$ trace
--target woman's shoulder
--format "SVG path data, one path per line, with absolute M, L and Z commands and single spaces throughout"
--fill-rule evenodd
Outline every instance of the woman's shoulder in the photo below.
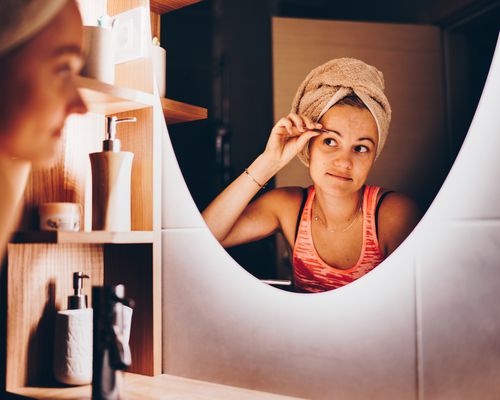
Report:
M 289 186 L 287 187 L 282 187 L 273 189 L 264 194 L 267 205 L 282 222 L 290 217 L 296 218 L 296 215 L 301 206 L 304 197 L 304 193 L 309 189 L 296 186 Z
M 379 192 L 379 198 L 386 193 L 380 205 L 378 215 L 378 226 L 379 240 L 388 251 L 389 254 L 409 235 L 421 218 L 422 214 L 416 202 L 410 197 L 402 193 L 382 188 Z
M 415 201 L 409 196 L 405 194 L 386 188 L 380 187 L 378 194 L 378 200 L 383 196 L 384 197 L 383 201 L 380 205 L 380 213 L 384 212 L 388 214 L 397 213 L 401 213 L 405 214 L 410 213 L 420 213 L 419 207 Z
M 273 189 L 267 192 L 264 196 L 266 196 L 269 202 L 275 203 L 279 206 L 293 205 L 298 202 L 300 204 L 302 201 L 304 195 L 304 191 L 309 189 L 296 186 L 288 186 L 286 187 L 281 187 Z

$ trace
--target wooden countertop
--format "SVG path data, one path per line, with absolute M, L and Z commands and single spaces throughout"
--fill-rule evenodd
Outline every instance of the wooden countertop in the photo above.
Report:
M 290 400 L 299 398 L 285 396 L 264 392 L 246 389 L 186 378 L 165 374 L 153 377 L 129 373 L 124 373 L 125 377 L 123 385 L 123 398 L 129 400 L 144 400 L 148 399 L 155 400 Z M 12 391 L 12 393 L 34 399 L 57 399 L 76 400 L 91 399 L 91 385 L 84 386 L 61 388 L 31 387 L 24 387 Z

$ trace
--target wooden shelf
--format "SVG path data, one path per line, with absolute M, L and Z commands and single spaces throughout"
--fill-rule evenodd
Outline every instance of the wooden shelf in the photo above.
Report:
M 165 399 L 188 400 L 196 399 L 213 400 L 290 400 L 299 398 L 285 396 L 259 391 L 218 384 L 164 374 L 153 377 L 148 377 L 136 374 L 126 373 L 123 385 L 123 398 L 130 399 L 141 399 L 160 400 Z M 23 387 L 11 391 L 13 394 L 33 399 L 72 399 L 76 400 L 91 399 L 91 385 L 59 388 L 35 387 Z
M 153 105 L 153 95 L 149 93 L 144 92 L 127 88 L 123 88 L 112 85 L 90 78 L 80 76 L 77 79 L 77 83 L 80 93 L 87 105 L 90 112 L 107 115 L 150 107 Z
M 124 244 L 147 243 L 153 243 L 153 231 L 109 232 L 105 231 L 79 232 L 49 231 L 37 231 L 35 232 L 16 232 L 12 241 L 14 243 L 61 243 L 84 244 L 95 244 L 104 243 Z
M 161 98 L 161 102 L 167 126 L 168 125 L 186 122 L 207 119 L 208 114 L 207 109 L 202 107 L 196 106 L 165 98 Z
M 153 106 L 153 95 L 148 93 L 126 88 L 122 88 L 104 83 L 91 78 L 83 77 L 78 77 L 77 82 L 80 92 L 89 109 L 90 112 L 106 115 L 146 108 Z M 191 121 L 206 119 L 208 115 L 207 109 L 181 102 L 165 98 L 161 98 L 161 102 L 167 124 L 173 124 Z
M 158 14 L 162 14 L 194 4 L 199 2 L 202 0 L 151 0 L 150 5 L 151 11 Z

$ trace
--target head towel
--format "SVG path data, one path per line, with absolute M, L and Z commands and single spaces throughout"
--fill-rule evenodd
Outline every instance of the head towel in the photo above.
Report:
M 48 24 L 62 9 L 68 0 L 0 0 L 0 56 L 29 39 Z
M 331 60 L 317 67 L 310 72 L 299 87 L 293 101 L 291 112 L 306 116 L 315 121 L 319 121 L 324 114 L 335 104 L 343 98 L 353 94 L 360 98 L 372 114 L 377 124 L 379 140 L 376 155 L 378 157 L 386 141 L 391 118 L 391 107 L 384 93 L 385 88 L 383 74 L 376 68 L 356 59 L 350 58 L 341 58 Z M 309 165 L 309 148 L 307 144 L 298 155 L 299 159 L 307 166 Z

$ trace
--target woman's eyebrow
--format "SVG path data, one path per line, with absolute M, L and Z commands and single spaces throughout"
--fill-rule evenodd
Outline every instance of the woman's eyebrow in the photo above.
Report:
M 370 141 L 375 147 L 375 143 L 373 139 L 369 137 L 363 137 L 358 139 L 359 141 L 366 140 Z
M 52 57 L 57 57 L 68 54 L 72 54 L 77 56 L 81 58 L 83 58 L 82 48 L 80 46 L 71 44 L 70 45 L 66 45 L 56 48 L 52 53 Z
M 316 131 L 319 131 L 321 133 L 334 133 L 341 137 L 342 137 L 342 134 L 339 132 L 335 130 L 330 130 L 322 128 L 323 129 L 319 129 Z
M 341 137 L 343 137 L 343 135 L 339 132 L 335 130 L 321 129 L 317 130 L 322 133 L 333 133 Z M 375 145 L 375 143 L 373 139 L 369 137 L 363 137 L 356 139 L 360 141 L 365 140 L 367 140 L 373 143 L 374 147 Z

